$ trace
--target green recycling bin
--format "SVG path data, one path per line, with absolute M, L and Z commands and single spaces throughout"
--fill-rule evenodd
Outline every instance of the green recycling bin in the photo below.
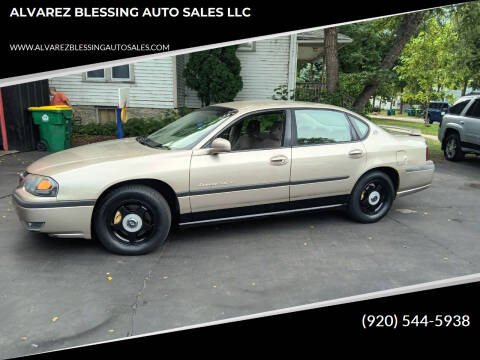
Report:
M 27 109 L 32 112 L 33 120 L 34 124 L 38 125 L 41 140 L 37 147 L 38 150 L 47 150 L 53 152 L 55 152 L 70 148 L 71 133 L 73 114 L 71 108 L 65 105 L 58 105 L 54 106 L 30 107 Z

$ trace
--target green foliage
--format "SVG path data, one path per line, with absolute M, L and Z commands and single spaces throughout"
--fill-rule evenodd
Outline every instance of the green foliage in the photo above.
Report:
M 451 17 L 454 31 L 458 34 L 457 41 L 452 44 L 453 49 L 452 52 L 456 55 L 450 69 L 456 81 L 457 86 L 462 87 L 469 84 L 470 80 L 472 88 L 480 88 L 480 2 L 476 1 L 454 7 Z
M 123 125 L 124 135 L 126 137 L 131 137 L 135 136 L 148 135 L 178 119 L 180 117 L 174 110 L 167 110 L 156 118 L 131 118 Z M 82 135 L 98 135 L 117 136 L 117 123 L 112 122 L 101 124 L 90 124 L 82 125 L 74 124 L 72 130 L 73 134 Z
M 99 124 L 93 123 L 84 125 L 74 124 L 72 126 L 72 130 L 73 134 L 82 135 L 96 135 L 115 136 L 117 133 L 117 127 L 116 123 L 111 122 L 103 124 Z
M 288 91 L 288 86 L 284 84 L 285 85 L 281 85 L 274 89 L 274 94 L 272 97 L 273 100 L 292 100 L 294 99 L 294 95 L 292 90 Z
M 406 45 L 400 57 L 400 64 L 393 69 L 398 73 L 400 79 L 405 81 L 405 85 L 402 97 L 406 102 L 419 102 L 427 106 L 429 101 L 433 99 L 441 99 L 446 96 L 445 87 L 454 86 L 451 74 L 452 62 L 456 55 L 452 51 L 452 44 L 458 40 L 458 36 L 453 30 L 452 25 L 449 21 L 442 23 L 436 18 L 431 17 L 426 20 L 424 28 L 419 33 L 416 37 L 411 39 Z
M 400 25 L 401 16 L 345 25 L 338 28 L 338 32 L 348 36 L 354 41 L 339 50 L 339 64 L 341 72 L 350 73 L 359 73 L 364 72 L 366 76 L 372 76 L 380 66 L 383 59 L 392 46 L 399 23 Z
M 198 96 L 202 102 L 202 106 L 214 103 L 233 101 L 238 92 L 243 88 L 243 82 L 240 74 L 241 66 L 240 61 L 236 55 L 236 46 L 231 46 L 204 51 L 191 54 L 184 71 L 184 75 L 187 86 L 197 91 Z

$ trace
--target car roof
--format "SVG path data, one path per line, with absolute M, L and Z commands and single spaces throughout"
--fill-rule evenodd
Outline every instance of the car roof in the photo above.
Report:
M 465 95 L 461 97 L 457 100 L 457 102 L 466 100 L 475 98 L 479 98 L 480 96 L 480 94 L 468 94 L 470 95 Z
M 345 111 L 349 111 L 343 108 L 331 105 L 309 102 L 294 101 L 282 100 L 246 100 L 244 101 L 238 101 L 223 103 L 216 104 L 211 106 L 218 106 L 232 108 L 244 112 L 251 111 L 268 109 L 289 108 L 319 108 L 336 110 Z

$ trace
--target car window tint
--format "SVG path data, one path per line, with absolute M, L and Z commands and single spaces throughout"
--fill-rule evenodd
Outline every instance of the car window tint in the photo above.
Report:
M 360 138 L 363 139 L 367 134 L 369 130 L 369 129 L 368 125 L 359 119 L 350 115 L 349 116 L 350 120 L 354 123 L 359 133 Z
M 480 99 L 478 99 L 474 101 L 474 102 L 469 108 L 467 111 L 466 116 L 477 117 L 475 118 L 480 118 Z
M 449 114 L 459 115 L 470 101 L 471 100 L 466 100 L 453 105 L 449 110 Z
M 342 112 L 330 110 L 318 110 L 310 109 L 308 110 L 295 110 L 295 115 L 297 131 L 297 144 L 301 145 L 310 144 L 325 144 L 351 141 L 353 140 L 352 129 L 346 117 Z
M 231 145 L 232 151 L 259 149 L 263 149 L 278 148 L 282 146 L 285 132 L 285 111 L 275 111 L 273 112 L 266 112 L 248 116 L 244 118 L 222 132 L 219 136 L 230 141 Z

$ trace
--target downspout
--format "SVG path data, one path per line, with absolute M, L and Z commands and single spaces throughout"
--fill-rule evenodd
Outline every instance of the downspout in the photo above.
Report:
M 3 99 L 1 89 L 0 87 L 0 127 L 2 135 L 3 150 L 8 151 L 8 146 L 6 129 L 3 104 Z
M 295 96 L 296 83 L 297 67 L 297 60 L 298 49 L 297 38 L 297 34 L 291 34 L 290 37 L 289 65 L 287 90 L 288 88 L 288 97 L 290 98 L 291 95 Z

